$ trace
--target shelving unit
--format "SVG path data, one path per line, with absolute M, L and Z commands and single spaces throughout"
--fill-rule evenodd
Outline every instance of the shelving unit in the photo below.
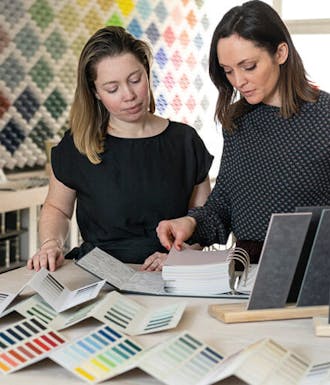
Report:
M 0 249 L 1 254 L 0 265 L 0 273 L 26 264 L 26 260 L 34 255 L 38 248 L 38 220 L 40 211 L 47 194 L 48 186 L 44 186 L 15 191 L 4 191 L 0 190 L 0 213 L 1 217 L 0 238 L 0 244 L 3 249 Z M 74 216 L 71 222 L 70 234 L 66 243 L 66 250 L 78 245 L 80 241 L 78 227 Z M 35 173 L 24 174 L 24 177 L 37 176 L 42 176 L 39 171 L 36 175 Z M 14 226 L 16 214 L 17 222 Z M 15 178 L 19 178 L 19 174 Z M 9 222 L 9 217 L 12 217 Z

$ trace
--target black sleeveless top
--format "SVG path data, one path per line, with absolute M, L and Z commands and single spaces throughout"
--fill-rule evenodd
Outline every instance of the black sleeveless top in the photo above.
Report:
M 83 240 L 90 248 L 97 246 L 123 262 L 141 263 L 150 255 L 156 251 L 165 251 L 159 242 L 155 230 L 160 220 L 174 218 L 186 215 L 189 202 L 194 186 L 204 181 L 208 174 L 213 158 L 209 153 L 200 137 L 193 128 L 185 124 L 170 121 L 168 127 L 161 133 L 153 137 L 128 139 L 106 135 L 104 152 L 101 156 L 102 162 L 96 166 L 76 149 L 71 135 L 68 130 L 61 141 L 52 151 L 52 168 L 57 179 L 77 193 L 77 221 Z

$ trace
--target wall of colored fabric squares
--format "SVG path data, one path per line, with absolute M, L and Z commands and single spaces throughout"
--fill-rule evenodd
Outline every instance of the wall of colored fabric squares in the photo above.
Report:
M 0 5 L 0 166 L 5 172 L 43 167 L 46 162 L 44 147 L 44 141 L 58 133 L 60 137 L 68 127 L 67 118 L 75 87 L 76 67 L 81 48 L 92 33 L 106 25 L 123 25 L 134 35 L 149 42 L 153 49 L 154 59 L 152 74 L 153 87 L 156 99 L 157 113 L 165 117 L 189 123 L 200 131 L 214 114 L 214 100 L 210 100 L 210 87 L 213 87 L 208 76 L 208 51 L 211 32 L 209 16 L 206 10 L 205 0 L 54 0 L 1 0 Z

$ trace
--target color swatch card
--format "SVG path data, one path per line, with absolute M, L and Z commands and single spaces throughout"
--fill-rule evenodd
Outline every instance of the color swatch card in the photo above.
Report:
M 185 308 L 185 303 L 180 303 L 163 306 L 159 306 L 151 308 L 146 307 L 120 293 L 113 291 L 101 299 L 79 309 L 65 312 L 58 315 L 50 324 L 51 327 L 57 330 L 63 329 L 79 322 L 89 317 L 93 317 L 106 324 L 129 335 L 137 335 L 155 332 L 176 327 L 181 318 Z
M 0 372 L 7 374 L 14 372 L 24 367 L 39 361 L 47 357 L 50 352 L 58 348 L 66 342 L 65 338 L 55 331 L 49 328 L 34 317 L 16 323 L 5 329 L 0 330 Z
M 105 283 L 104 279 L 78 288 L 74 290 L 71 290 L 54 277 L 46 268 L 42 268 L 39 272 L 35 274 L 29 283 L 29 286 L 39 293 L 42 298 L 53 307 L 56 311 L 60 312 L 92 299 L 96 297 Z
M 167 385 L 208 385 L 217 383 L 223 379 L 234 376 L 251 385 L 299 385 L 309 372 L 310 364 L 300 357 L 286 349 L 270 339 L 263 339 L 245 348 L 226 358 L 221 354 L 203 343 L 186 331 L 179 335 L 148 350 L 142 356 L 137 366 Z
M 178 335 L 150 349 L 143 354 L 138 366 L 143 370 L 164 383 L 168 385 L 193 385 L 198 383 L 215 369 L 218 364 L 223 361 L 223 355 L 213 349 L 197 339 L 188 332 L 183 332 Z
M 12 307 L 10 309 L 17 312 L 23 316 L 27 318 L 32 317 L 36 318 L 47 325 L 49 325 L 51 321 L 60 314 L 50 306 L 39 294 L 34 294 L 36 295 L 31 296 L 23 301 Z M 52 328 L 56 330 L 58 329 Z
M 298 385 L 305 377 L 310 369 L 310 365 L 307 361 L 270 339 L 263 339 L 245 348 L 224 360 L 214 371 L 214 372 L 197 385 L 207 385 L 216 383 L 221 380 L 229 377 L 234 376 L 250 385 L 273 385 L 277 384 L 286 385 Z
M 14 303 L 18 302 L 23 298 L 17 298 L 19 294 L 23 291 L 33 276 L 35 272 L 25 268 L 21 268 L 13 270 L 0 274 L 0 317 L 1 317 L 7 314 L 11 311 L 9 308 L 14 305 Z M 19 280 L 17 277 L 19 271 Z
M 19 303 L 26 298 L 19 295 L 26 289 L 30 291 L 29 295 L 33 294 L 36 290 L 57 312 L 62 311 L 94 298 L 98 295 L 106 280 L 99 280 L 91 274 L 86 272 L 82 272 L 74 263 L 69 263 L 52 273 L 44 268 L 37 272 L 23 267 L 0 275 L 0 317 L 5 315 L 14 310 L 13 308 Z M 62 275 L 66 275 L 68 283 L 63 283 Z
M 143 350 L 138 344 L 126 336 L 106 325 L 105 325 L 82 337 L 71 342 L 51 353 L 49 357 L 54 361 L 82 379 L 90 383 L 96 383 L 111 378 L 136 366 L 137 361 Z
M 309 370 L 303 381 L 298 385 L 329 385 L 330 383 L 330 361 L 325 363 L 317 364 L 313 365 Z

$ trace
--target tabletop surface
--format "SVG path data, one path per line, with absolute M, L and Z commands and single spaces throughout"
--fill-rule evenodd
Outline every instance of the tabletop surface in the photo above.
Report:
M 225 299 L 180 297 L 168 297 L 125 294 L 143 305 L 150 306 L 158 306 L 180 302 L 186 302 L 186 308 L 181 320 L 176 328 L 164 331 L 132 337 L 144 347 L 152 346 L 179 332 L 186 330 L 224 355 L 227 356 L 260 339 L 269 337 L 278 343 L 307 359 L 312 363 L 322 363 L 330 360 L 330 340 L 326 337 L 316 337 L 312 319 L 240 323 L 234 324 L 225 324 L 211 317 L 208 313 L 208 305 L 216 303 L 220 304 L 238 301 Z M 13 385 L 41 384 L 54 385 L 73 385 L 84 384 L 81 380 L 62 367 L 48 359 L 46 359 L 8 375 L 0 375 L 0 384 Z M 101 384 L 136 385 L 160 384 L 160 382 L 139 369 L 134 369 L 126 373 L 103 382 Z M 102 324 L 94 319 L 89 319 L 60 332 L 69 339 L 81 336 Z M 18 314 L 13 313 L 0 319 L 0 329 L 22 319 Z M 66 266 L 57 271 L 57 276 L 61 272 L 64 281 L 69 282 L 72 277 L 72 270 Z M 234 378 L 220 382 L 225 385 L 237 385 L 243 383 Z M 15 275 L 11 271 L 11 276 Z

